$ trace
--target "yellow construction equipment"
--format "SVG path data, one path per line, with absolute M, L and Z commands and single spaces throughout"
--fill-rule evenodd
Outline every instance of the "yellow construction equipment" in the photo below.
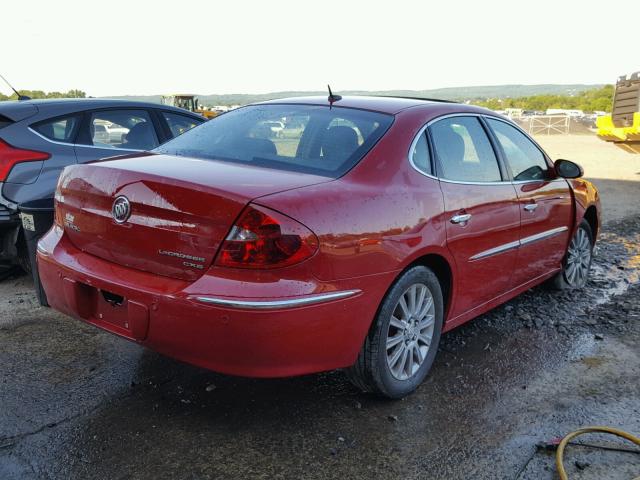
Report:
M 621 76 L 616 84 L 611 115 L 601 116 L 596 119 L 597 134 L 601 139 L 611 142 L 628 151 L 635 153 L 640 153 L 640 72 L 636 72 L 628 76 Z
M 161 101 L 162 105 L 167 105 L 185 109 L 203 116 L 208 119 L 216 117 L 218 113 L 214 111 L 206 109 L 199 105 L 198 98 L 193 95 L 187 94 L 176 94 L 172 95 L 162 96 Z

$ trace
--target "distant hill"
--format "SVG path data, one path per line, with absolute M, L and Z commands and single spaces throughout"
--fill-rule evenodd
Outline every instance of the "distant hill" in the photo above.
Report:
M 334 92 L 344 95 L 384 95 L 435 98 L 458 101 L 515 98 L 538 95 L 575 95 L 586 90 L 602 87 L 602 84 L 571 84 L 567 85 L 555 84 L 520 85 L 507 85 L 454 87 L 424 90 L 402 90 L 368 91 L 361 90 L 339 91 Z M 287 91 L 262 94 L 196 94 L 202 104 L 210 106 L 217 105 L 238 105 L 287 97 L 317 95 L 327 95 L 326 89 L 319 91 Z M 161 95 L 150 95 L 146 96 L 112 96 L 107 98 L 136 100 L 160 103 Z

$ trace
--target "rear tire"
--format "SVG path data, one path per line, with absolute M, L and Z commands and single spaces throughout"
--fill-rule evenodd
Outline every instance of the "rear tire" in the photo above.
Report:
M 563 261 L 563 269 L 552 279 L 550 283 L 552 287 L 559 290 L 578 289 L 583 288 L 587 282 L 593 256 L 593 252 L 594 242 L 592 230 L 588 222 L 583 219 L 580 224 L 570 243 L 567 252 Z
M 442 291 L 438 279 L 431 270 L 423 266 L 416 266 L 405 272 L 388 291 L 380 307 L 355 364 L 347 370 L 347 376 L 354 385 L 365 392 L 371 392 L 393 399 L 401 398 L 413 392 L 423 381 L 430 369 L 436 356 L 441 334 L 444 314 Z

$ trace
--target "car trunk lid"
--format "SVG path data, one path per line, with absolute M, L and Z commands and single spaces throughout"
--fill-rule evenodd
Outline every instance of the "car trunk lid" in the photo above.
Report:
M 229 163 L 163 155 L 143 154 L 118 159 L 68 167 L 62 174 L 56 195 L 57 217 L 71 242 L 81 250 L 106 260 L 137 269 L 175 278 L 193 280 L 199 277 L 213 261 L 219 247 L 241 211 L 252 199 L 277 192 L 332 180 L 324 177 Z M 130 215 L 120 224 L 114 217 L 114 202 L 121 197 L 126 198 L 130 207 Z

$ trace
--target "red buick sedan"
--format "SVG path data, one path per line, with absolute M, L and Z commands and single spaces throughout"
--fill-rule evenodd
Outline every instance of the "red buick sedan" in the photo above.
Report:
M 600 221 L 598 191 L 582 175 L 580 167 L 564 159 L 553 163 L 542 149 L 514 123 L 488 110 L 460 104 L 414 99 L 369 97 L 284 99 L 243 107 L 203 124 L 149 153 L 65 168 L 57 186 L 55 227 L 38 243 L 40 276 L 52 308 L 183 361 L 228 374 L 257 377 L 282 377 L 343 368 L 359 388 L 395 398 L 409 394 L 423 381 L 434 360 L 441 334 L 547 280 L 560 288 L 581 288 L 586 282 Z M 275 133 L 272 124 L 284 126 Z

